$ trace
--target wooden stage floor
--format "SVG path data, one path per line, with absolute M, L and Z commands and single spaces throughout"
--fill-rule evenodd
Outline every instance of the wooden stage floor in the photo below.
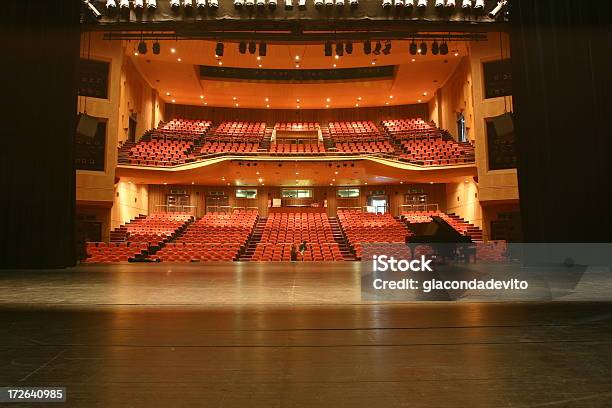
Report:
M 68 403 L 47 406 L 92 407 L 503 407 L 609 407 L 612 396 L 612 304 L 603 302 L 474 302 L 370 303 L 359 300 L 359 274 L 354 263 L 321 265 L 258 265 L 233 264 L 202 266 L 134 265 L 91 266 L 59 271 L 0 271 L 0 386 L 67 386 Z

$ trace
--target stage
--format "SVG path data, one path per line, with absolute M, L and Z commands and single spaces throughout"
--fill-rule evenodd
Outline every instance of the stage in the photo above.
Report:
M 602 407 L 608 405 L 612 375 L 612 315 L 609 303 L 583 302 L 367 302 L 360 299 L 358 262 L 320 265 L 313 269 L 313 264 L 123 265 L 86 266 L 58 271 L 0 271 L 0 367 L 0 380 L 6 386 L 66 386 L 69 407 L 331 407 Z

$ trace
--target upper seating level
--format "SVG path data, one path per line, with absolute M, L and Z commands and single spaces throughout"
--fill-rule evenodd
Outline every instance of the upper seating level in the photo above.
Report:
M 320 128 L 320 124 L 316 122 L 280 122 L 275 124 L 274 128 L 276 131 L 289 132 L 303 132 L 318 131 Z
M 159 126 L 150 133 L 157 138 L 176 139 L 187 139 L 196 140 L 202 137 L 212 125 L 212 121 L 194 120 L 182 119 L 174 119 L 169 122 L 160 122 Z
M 420 118 L 410 118 L 406 119 L 391 119 L 382 121 L 382 125 L 389 135 L 391 135 L 395 140 L 410 139 L 426 139 L 430 136 L 438 135 L 441 131 L 436 127 L 435 123 L 425 121 Z
M 359 142 L 354 142 L 336 143 L 336 148 L 338 152 L 346 153 L 365 154 L 377 153 L 392 154 L 396 151 L 393 146 L 388 140 L 381 141 Z
M 270 145 L 270 153 L 277 154 L 316 154 L 325 152 L 325 147 L 321 144 L 314 144 L 279 143 L 275 143 Z
M 218 126 L 210 137 L 221 140 L 226 140 L 244 142 L 253 142 L 260 143 L 265 136 L 266 126 L 265 122 L 246 122 L 236 121 L 234 122 L 223 122 Z
M 354 121 L 352 122 L 331 122 L 328 124 L 329 134 L 334 142 L 349 142 L 378 140 L 386 138 L 382 136 L 380 131 L 373 121 Z
M 194 145 L 194 141 L 174 140 L 164 140 L 153 138 L 152 140 L 144 139 L 135 145 L 128 148 L 126 161 L 130 164 L 162 166 L 185 163 L 189 157 L 189 153 L 192 149 Z M 160 137 L 156 136 L 151 135 L 151 137 Z

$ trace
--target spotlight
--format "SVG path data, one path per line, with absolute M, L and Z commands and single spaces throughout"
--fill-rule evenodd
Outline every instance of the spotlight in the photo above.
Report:
M 211 9 L 217 9 L 219 7 L 218 0 L 208 0 L 208 4 Z
M 172 10 L 176 12 L 177 11 L 180 9 L 180 0 L 170 0 L 170 5 Z
M 440 49 L 439 45 L 437 41 L 434 41 L 432 44 L 431 51 L 433 55 L 438 55 L 440 51 Z
M 147 53 L 147 46 L 146 42 L 142 41 L 140 41 L 137 48 L 139 54 L 143 54 L 143 55 Z
M 269 9 L 273 10 L 274 9 L 277 7 L 277 0 L 268 0 L 268 5 Z
M 371 41 L 370 40 L 366 40 L 363 45 L 363 48 L 364 54 L 368 55 L 371 54 L 372 49 L 371 45 Z
M 116 9 L 117 5 L 115 0 L 107 0 L 106 5 L 107 9 L 112 10 L 112 9 Z
M 326 56 L 331 57 L 332 55 L 332 46 L 331 42 L 326 42 L 324 46 L 325 57 Z
M 197 0 L 196 3 L 197 7 L 201 10 L 205 8 L 206 6 L 206 0 Z
M 504 8 L 507 4 L 507 0 L 498 1 L 498 2 L 497 6 L 487 15 L 492 19 L 496 19 L 502 12 Z
M 411 55 L 416 55 L 418 51 L 418 48 L 416 43 L 414 40 L 410 43 L 409 50 L 409 51 Z
M 484 0 L 476 0 L 474 6 L 474 10 L 478 12 L 483 12 L 485 5 Z
M 292 10 L 294 6 L 293 4 L 293 0 L 285 0 L 285 10 Z
M 306 1 L 307 0 L 298 0 L 298 8 L 301 10 L 305 10 L 307 8 Z
M 427 0 L 418 0 L 417 6 L 420 11 L 424 11 L 427 7 Z
M 323 7 L 324 3 L 324 1 L 322 0 L 315 0 L 314 5 L 315 3 L 315 8 L 319 9 Z
M 267 55 L 267 45 L 265 42 L 261 42 L 259 45 L 259 56 L 261 56 L 263 57 Z
M 188 10 L 192 10 L 193 8 L 193 0 L 184 0 L 184 7 Z
M 246 0 L 245 3 L 246 7 L 250 8 L 254 7 L 255 3 L 255 0 Z
M 134 0 L 134 5 L 135 9 L 140 10 L 144 9 L 144 0 Z
M 389 55 L 391 53 L 391 49 L 392 45 L 391 41 L 387 41 L 383 50 L 382 51 L 383 54 L 385 55 Z
M 349 0 L 350 6 L 350 7 L 354 9 L 358 7 L 359 5 L 359 0 Z
M 472 6 L 472 0 L 463 0 L 462 4 L 462 8 L 463 10 L 467 10 L 471 8 Z
M 264 8 L 266 4 L 265 1 L 266 0 L 257 0 L 256 3 L 257 7 L 260 9 Z
M 445 3 L 444 5 L 444 0 L 436 0 L 435 3 L 435 8 L 439 10 L 444 7 Z
M 247 49 L 247 45 L 246 42 L 242 41 L 239 43 L 239 47 L 238 47 L 240 55 L 241 54 L 245 54 Z
M 382 45 L 380 41 L 378 41 L 375 46 L 373 53 L 376 55 L 380 55 L 382 47 Z
M 339 8 L 341 8 L 345 6 L 344 0 L 336 0 L 335 2 L 335 6 Z
M 419 50 L 420 50 L 420 54 L 425 55 L 427 54 L 427 43 L 423 41 L 424 42 L 421 42 Z
M 342 55 L 343 57 L 344 49 L 343 44 L 342 42 L 338 42 L 337 44 L 336 42 L 335 52 L 336 50 L 336 55 L 341 57 Z
M 216 56 L 221 57 L 223 56 L 224 52 L 224 44 L 220 42 L 219 41 L 216 45 L 215 52 Z
M 334 4 L 334 0 L 325 0 L 325 6 L 328 7 L 333 7 Z
M 244 4 L 244 0 L 234 0 L 234 2 L 233 3 L 235 8 L 241 8 Z
M 352 54 L 353 50 L 353 43 L 351 42 L 347 42 L 345 45 L 345 50 L 348 55 Z
M 395 7 L 398 9 L 400 9 L 404 7 L 404 0 L 395 0 Z
M 257 46 L 255 42 L 249 42 L 248 46 L 248 50 L 250 54 L 254 54 L 256 52 L 257 48 Z
M 445 42 L 443 42 L 440 46 L 440 54 L 443 55 L 447 55 L 449 51 L 448 44 Z
M 455 7 L 456 5 L 456 1 L 454 0 L 446 0 L 446 7 L 450 9 L 456 8 Z
M 154 55 L 159 55 L 161 51 L 161 47 L 159 42 L 157 41 L 153 44 L 152 49 Z
M 392 0 L 382 0 L 382 6 L 384 9 L 388 9 L 391 8 L 392 4 Z
M 157 7 L 157 0 L 147 0 L 147 6 L 148 10 L 152 11 L 156 9 Z
M 414 8 L 414 0 L 405 0 L 404 3 L 404 7 L 408 9 L 410 9 Z
M 99 20 L 100 19 L 102 18 L 102 15 L 98 9 L 88 0 L 83 0 L 83 3 L 87 8 L 94 18 Z

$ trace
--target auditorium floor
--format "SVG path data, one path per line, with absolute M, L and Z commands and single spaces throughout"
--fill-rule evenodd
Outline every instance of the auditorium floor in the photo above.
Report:
M 90 266 L 60 271 L 0 272 L 0 386 L 67 386 L 68 403 L 53 406 L 86 407 L 563 407 L 607 407 L 612 395 L 612 306 L 604 302 L 443 302 L 373 303 L 360 301 L 358 263 L 321 265 L 319 269 L 288 265 L 251 265 L 239 264 L 199 266 L 195 265 L 134 265 Z

